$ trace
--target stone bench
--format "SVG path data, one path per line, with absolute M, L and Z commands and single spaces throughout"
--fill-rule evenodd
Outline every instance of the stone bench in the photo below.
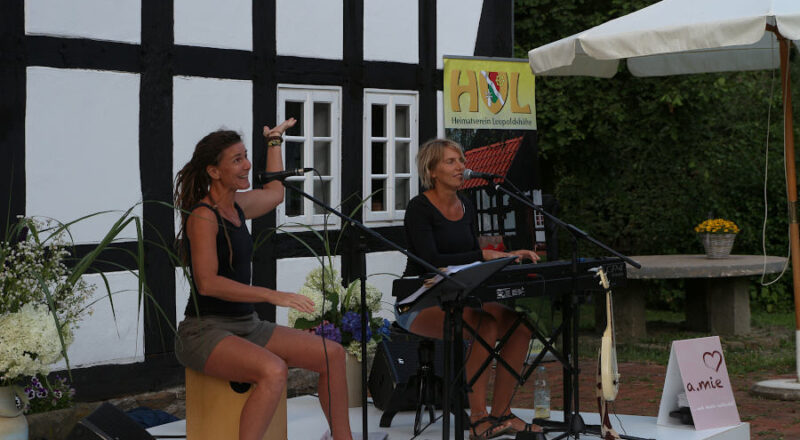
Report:
M 724 259 L 710 259 L 703 255 L 645 255 L 629 257 L 642 265 L 641 270 L 627 265 L 627 287 L 614 288 L 614 321 L 617 338 L 622 340 L 646 337 L 645 316 L 645 305 L 646 281 L 660 279 L 686 279 L 686 319 L 689 329 L 719 335 L 747 334 L 750 329 L 749 282 L 747 277 L 782 272 L 787 258 L 770 256 L 766 257 L 766 267 L 763 255 L 732 255 Z M 595 316 L 605 316 L 604 306 L 601 313 Z

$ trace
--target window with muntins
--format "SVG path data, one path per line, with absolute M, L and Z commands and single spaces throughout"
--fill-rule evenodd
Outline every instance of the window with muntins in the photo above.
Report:
M 364 220 L 373 223 L 394 224 L 402 221 L 408 201 L 418 193 L 418 179 L 415 161 L 418 145 L 418 93 L 409 92 L 367 89 L 365 93 L 364 106 L 364 174 L 363 187 L 365 196 L 369 197 L 364 206 Z
M 285 169 L 314 168 L 321 176 L 310 172 L 302 176 L 293 176 L 286 179 L 283 185 L 291 185 L 333 206 L 340 204 L 340 132 L 341 110 L 340 101 L 341 89 L 337 87 L 278 85 L 278 121 L 294 117 L 298 122 L 285 133 L 282 153 Z M 302 225 L 322 225 L 326 218 L 324 210 L 295 191 L 287 188 L 284 201 L 277 209 L 277 222 L 291 229 L 295 226 L 300 229 Z M 338 225 L 338 217 L 328 216 L 328 225 Z

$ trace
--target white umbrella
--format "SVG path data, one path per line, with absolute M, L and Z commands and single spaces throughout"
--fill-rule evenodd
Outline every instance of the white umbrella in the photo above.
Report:
M 787 175 L 787 185 L 796 323 L 796 342 L 798 349 L 797 375 L 800 379 L 800 231 L 797 218 L 797 192 L 788 61 L 791 40 L 800 40 L 800 0 L 663 0 L 648 7 L 530 51 L 529 61 L 534 74 L 560 76 L 578 75 L 610 78 L 617 72 L 619 60 L 626 59 L 628 68 L 634 76 L 659 76 L 679 74 L 767 69 L 781 68 L 785 124 L 784 141 Z

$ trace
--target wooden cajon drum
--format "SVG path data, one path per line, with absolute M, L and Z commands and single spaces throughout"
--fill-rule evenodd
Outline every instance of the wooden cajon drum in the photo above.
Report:
M 239 424 L 241 411 L 252 389 L 242 392 L 238 392 L 233 389 L 230 382 L 208 376 L 186 367 L 185 372 L 186 398 L 186 428 L 187 440 L 239 440 Z M 287 404 L 285 387 L 282 397 L 263 440 L 287 440 Z

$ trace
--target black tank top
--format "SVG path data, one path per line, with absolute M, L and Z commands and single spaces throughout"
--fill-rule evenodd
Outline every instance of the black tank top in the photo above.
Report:
M 238 214 L 240 223 L 238 227 L 222 217 L 214 208 L 204 203 L 199 203 L 192 208 L 192 212 L 200 206 L 209 207 L 215 214 L 219 228 L 216 238 L 216 244 L 218 260 L 218 275 L 249 285 L 251 281 L 251 262 L 253 247 L 252 238 L 246 225 L 243 211 L 238 204 L 234 204 Z M 191 295 L 185 311 L 185 316 L 197 316 L 198 308 L 201 316 L 208 315 L 240 316 L 252 313 L 255 309 L 253 303 L 232 302 L 209 296 L 199 295 L 192 271 L 190 243 L 187 236 L 185 241 L 187 249 L 192 286 L 194 291 Z M 231 244 L 230 248 L 223 229 L 227 229 Z M 230 258 L 231 254 L 229 249 L 233 250 L 233 259 Z

